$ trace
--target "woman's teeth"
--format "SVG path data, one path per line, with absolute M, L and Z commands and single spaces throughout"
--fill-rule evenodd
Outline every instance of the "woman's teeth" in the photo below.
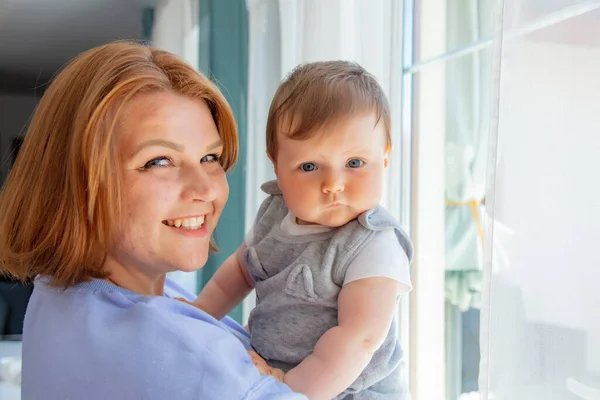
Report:
M 201 228 L 204 222 L 205 216 L 201 216 L 199 217 L 194 217 L 182 219 L 166 220 L 166 225 L 187 230 L 195 230 Z

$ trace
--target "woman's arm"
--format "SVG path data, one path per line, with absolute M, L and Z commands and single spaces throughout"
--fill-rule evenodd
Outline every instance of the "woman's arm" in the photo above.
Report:
M 240 257 L 246 246 L 243 244 L 239 249 L 226 259 L 222 266 L 218 269 L 194 302 L 193 304 L 219 320 L 225 316 L 237 306 L 252 290 L 254 284 L 247 271 L 241 264 Z
M 373 277 L 354 281 L 344 286 L 338 298 L 338 326 L 327 331 L 318 341 L 312 354 L 285 375 L 284 380 L 294 391 L 307 395 L 311 400 L 330 399 L 342 392 L 354 382 L 370 361 L 374 353 L 383 343 L 389 331 L 396 309 L 396 300 L 400 290 L 400 285 L 397 281 L 387 278 Z

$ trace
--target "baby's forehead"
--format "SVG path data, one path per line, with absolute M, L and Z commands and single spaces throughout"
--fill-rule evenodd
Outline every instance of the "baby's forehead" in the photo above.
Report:
M 338 121 L 323 125 L 306 134 L 302 135 L 297 134 L 294 136 L 281 131 L 279 140 L 281 148 L 288 156 L 301 156 L 312 152 L 314 153 L 320 151 L 329 154 L 335 154 L 369 152 L 385 147 L 386 143 L 386 134 L 382 124 L 376 122 L 375 116 L 368 115 L 358 116 L 351 118 L 341 119 Z
M 374 132 L 378 126 L 382 122 L 378 117 L 376 110 L 367 109 L 358 112 L 333 115 L 326 119 L 322 120 L 312 120 L 310 116 L 304 116 L 299 114 L 282 116 L 278 124 L 277 131 L 277 135 L 280 139 L 303 140 L 317 137 L 323 139 L 347 130 L 358 130 L 365 134 L 365 137 L 369 137 L 368 134 Z

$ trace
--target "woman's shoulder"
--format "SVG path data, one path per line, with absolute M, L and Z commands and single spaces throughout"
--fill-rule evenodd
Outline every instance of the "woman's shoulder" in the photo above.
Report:
M 228 327 L 200 309 L 175 299 L 175 297 L 183 297 L 189 300 L 190 295 L 171 280 L 166 282 L 165 296 L 146 296 L 135 293 L 103 281 L 95 280 L 66 289 L 52 287 L 45 280 L 36 280 L 34 291 L 30 301 L 31 305 L 26 318 L 36 314 L 36 320 L 50 318 L 55 321 L 60 321 L 62 325 L 78 324 L 83 329 L 98 324 L 109 324 L 125 335 L 129 329 L 134 330 L 138 344 L 144 344 L 144 334 L 152 338 L 164 330 L 171 332 L 182 331 L 183 335 L 177 335 L 177 338 L 184 338 L 204 346 L 204 341 L 198 339 L 203 337 L 220 338 L 236 340 L 236 338 L 228 334 Z M 192 330 L 201 334 L 187 335 Z M 175 344 L 174 339 L 168 343 Z M 121 340 L 127 337 L 122 335 Z
M 73 290 L 54 289 L 42 284 L 34 289 L 25 321 L 23 353 L 24 375 L 32 385 L 36 381 L 42 388 L 46 384 L 61 387 L 51 382 L 62 382 L 66 377 L 81 376 L 104 376 L 111 381 L 112 387 L 150 399 L 160 398 L 167 395 L 182 399 L 203 398 L 244 398 L 261 386 L 264 379 L 253 365 L 242 342 L 231 333 L 226 325 L 188 304 L 166 297 L 129 296 L 124 292 L 105 290 L 85 290 L 80 287 Z M 101 391 L 108 399 L 113 393 L 110 387 L 98 388 L 94 382 L 83 381 L 71 390 Z M 273 389 L 286 393 L 285 386 Z

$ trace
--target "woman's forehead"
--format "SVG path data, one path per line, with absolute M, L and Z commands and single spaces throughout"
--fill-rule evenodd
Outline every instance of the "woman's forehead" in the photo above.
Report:
M 139 123 L 141 118 L 157 123 L 163 121 L 175 121 L 191 111 L 190 115 L 195 117 L 197 112 L 208 112 L 210 115 L 210 110 L 205 100 L 184 96 L 180 94 L 168 91 L 154 91 L 156 92 L 141 93 L 134 96 L 122 105 L 122 110 L 120 113 L 120 120 L 126 123 Z
M 198 141 L 207 140 L 213 143 L 219 136 L 212 114 L 205 100 L 191 98 L 168 92 L 158 92 L 142 94 L 131 99 L 129 103 L 124 106 L 120 113 L 119 122 L 120 136 L 126 142 L 135 143 L 150 138 L 156 139 L 167 138 L 182 140 L 194 140 Z

